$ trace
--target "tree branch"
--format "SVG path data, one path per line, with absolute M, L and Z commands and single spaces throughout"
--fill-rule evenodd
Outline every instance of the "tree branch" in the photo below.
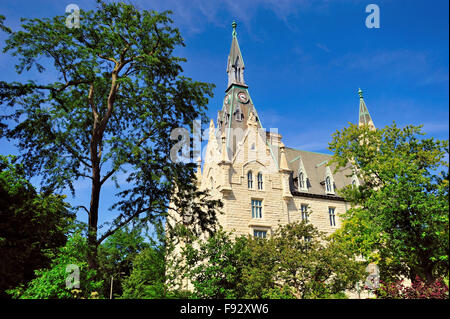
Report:
M 132 219 L 136 217 L 140 214 L 147 210 L 149 210 L 149 208 L 144 208 L 146 209 L 141 209 L 136 211 L 135 213 L 131 215 L 123 221 L 118 224 L 117 224 L 115 228 L 110 229 L 97 240 L 97 244 L 99 245 L 107 238 L 113 234 L 122 227 L 129 223 Z

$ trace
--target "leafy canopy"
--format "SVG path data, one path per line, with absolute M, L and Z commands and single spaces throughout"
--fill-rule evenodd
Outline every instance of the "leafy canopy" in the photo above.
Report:
M 97 11 L 80 11 L 80 28 L 67 28 L 64 16 L 40 19 L 22 19 L 22 30 L 11 33 L 3 50 L 18 58 L 16 69 L 19 74 L 28 75 L 27 71 L 36 70 L 43 75 L 25 82 L 0 82 L 0 102 L 5 113 L 0 118 L 0 137 L 16 141 L 25 173 L 39 172 L 43 189 L 55 190 L 68 188 L 75 192 L 74 183 L 78 180 L 90 181 L 92 187 L 90 206 L 79 206 L 89 214 L 89 245 L 94 248 L 90 253 L 90 265 L 95 268 L 96 247 L 109 236 L 132 220 L 153 221 L 166 215 L 169 201 L 172 197 L 177 199 L 180 210 L 185 209 L 193 199 L 203 195 L 203 201 L 196 201 L 191 214 L 197 216 L 204 231 L 214 219 L 214 208 L 217 202 L 206 200 L 205 193 L 196 189 L 192 164 L 173 162 L 170 157 L 170 151 L 175 142 L 170 137 L 173 129 L 191 125 L 193 120 L 204 114 L 213 85 L 195 81 L 182 75 L 182 63 L 187 60 L 174 55 L 174 49 L 185 45 L 178 29 L 173 27 L 170 12 L 140 11 L 133 6 L 122 3 L 107 3 L 99 0 Z M 98 236 L 98 218 L 101 189 L 108 180 L 118 181 L 119 177 L 127 182 L 121 184 L 115 200 L 111 200 L 111 208 L 121 213 L 102 234 Z M 3 16 L 0 20 L 3 30 Z
M 66 236 L 75 216 L 70 207 L 65 201 L 65 197 L 49 193 L 38 193 L 25 176 L 22 165 L 17 162 L 17 158 L 13 156 L 0 156 L 0 254 L 1 258 L 0 277 L 0 297 L 6 297 L 4 291 L 26 282 L 34 278 L 34 271 L 48 266 L 50 262 L 49 253 L 53 253 L 66 243 Z
M 442 141 L 424 137 L 420 127 L 410 125 L 400 129 L 395 123 L 382 129 L 372 130 L 364 126 L 360 127 L 353 125 L 335 133 L 329 148 L 334 154 L 332 161 L 337 164 L 336 170 L 351 164 L 361 183 L 359 187 L 346 187 L 340 194 L 354 206 L 343 215 L 343 227 L 336 232 L 336 240 L 342 241 L 355 252 L 379 264 L 382 276 L 385 280 L 406 276 L 414 280 L 417 275 L 428 281 L 448 273 L 449 219 L 448 141 Z

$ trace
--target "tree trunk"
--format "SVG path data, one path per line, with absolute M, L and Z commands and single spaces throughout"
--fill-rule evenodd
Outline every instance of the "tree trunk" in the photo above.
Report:
M 92 269 L 97 270 L 98 266 L 97 256 L 98 240 L 97 242 L 98 220 L 98 213 L 101 184 L 100 179 L 100 160 L 98 151 L 99 139 L 101 142 L 101 137 L 98 136 L 97 131 L 97 122 L 95 117 L 90 147 L 92 170 L 92 180 L 91 199 L 89 212 L 88 231 L 88 254 L 87 256 L 89 268 Z
M 97 241 L 98 219 L 98 214 L 100 191 L 100 178 L 99 169 L 93 169 L 93 177 L 91 195 L 91 200 L 90 205 L 88 227 L 88 264 L 90 269 L 97 269 L 98 264 L 97 261 L 97 250 L 98 246 Z

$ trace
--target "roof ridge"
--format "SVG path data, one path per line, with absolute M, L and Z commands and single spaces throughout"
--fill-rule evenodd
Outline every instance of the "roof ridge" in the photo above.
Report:
M 297 149 L 296 148 L 288 147 L 286 145 L 286 149 L 293 149 L 291 150 L 306 152 L 316 154 L 330 156 L 331 158 L 332 154 L 329 154 L 317 152 L 310 151 Z

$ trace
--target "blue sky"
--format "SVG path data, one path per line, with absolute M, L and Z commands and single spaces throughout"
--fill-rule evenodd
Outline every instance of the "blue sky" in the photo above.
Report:
M 422 124 L 427 135 L 448 140 L 449 130 L 449 4 L 447 0 L 424 1 L 376 0 L 363 1 L 355 0 L 227 0 L 223 1 L 203 0 L 182 1 L 168 0 L 127 0 L 142 9 L 173 10 L 174 23 L 180 30 L 187 46 L 175 52 L 189 61 L 184 65 L 185 75 L 197 80 L 216 84 L 215 95 L 210 101 L 208 115 L 215 120 L 217 112 L 221 107 L 227 82 L 226 64 L 231 42 L 231 22 L 236 19 L 238 40 L 245 62 L 245 79 L 263 125 L 267 128 L 277 128 L 286 146 L 312 151 L 325 152 L 332 133 L 357 120 L 359 98 L 357 92 L 359 87 L 363 90 L 365 100 L 376 126 L 382 127 L 396 121 L 397 125 Z M 47 17 L 64 14 L 66 5 L 74 3 L 83 9 L 93 9 L 93 1 L 72 1 L 51 0 L 29 1 L 17 0 L 1 3 L 0 13 L 6 16 L 6 24 L 16 31 L 20 26 L 19 17 Z M 9 81 L 26 79 L 26 75 L 19 78 L 13 68 L 14 59 L 1 53 L 0 58 L 0 79 Z M 367 4 L 378 4 L 380 11 L 380 29 L 368 29 L 365 25 Z M 89 204 L 89 185 L 80 181 L 76 198 L 68 198 L 72 204 Z M 0 141 L 0 154 L 18 153 L 13 145 L 5 141 Z M 112 184 L 105 189 L 100 209 L 106 211 L 108 194 L 112 194 L 114 188 Z M 0 34 L 0 47 L 4 46 L 5 34 Z

